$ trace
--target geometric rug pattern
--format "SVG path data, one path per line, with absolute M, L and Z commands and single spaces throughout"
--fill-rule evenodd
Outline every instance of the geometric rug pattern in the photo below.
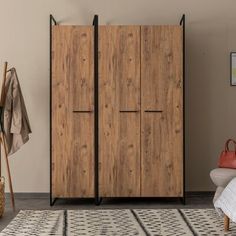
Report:
M 162 235 L 169 236 L 173 235 L 178 236 L 187 236 L 192 235 L 192 233 L 185 221 L 182 218 L 178 210 L 174 209 L 165 209 L 159 210 L 145 209 L 140 210 L 142 209 L 138 210 L 133 210 L 138 219 L 138 220 L 145 230 L 147 235 Z
M 193 235 L 229 235 L 236 236 L 236 223 L 234 223 L 230 222 L 230 231 L 227 233 L 224 232 L 224 219 L 218 215 L 218 213 L 214 210 L 216 209 L 190 209 L 182 209 L 181 212 L 188 223 L 190 227 L 195 234 Z
M 99 209 L 97 210 L 35 210 L 26 210 L 20 211 L 16 217 L 12 221 L 0 234 L 0 236 L 47 236 L 51 235 L 60 236 L 146 236 L 163 236 L 190 236 L 195 235 L 204 236 L 229 235 L 236 236 L 236 224 L 231 222 L 229 232 L 225 233 L 223 228 L 223 218 L 219 216 L 214 209 L 136 209 L 132 210 L 126 209 Z

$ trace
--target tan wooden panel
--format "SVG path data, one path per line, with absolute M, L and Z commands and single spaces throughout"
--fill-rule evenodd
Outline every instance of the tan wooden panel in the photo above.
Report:
M 92 27 L 84 26 L 80 26 L 78 27 L 74 27 L 72 33 L 72 45 L 71 43 L 72 52 L 70 58 L 73 68 L 70 72 L 71 74 L 71 78 L 74 82 L 73 90 L 74 98 L 73 96 L 74 110 L 78 111 L 83 110 L 85 111 L 94 109 L 93 89 L 94 85 L 94 75 L 93 77 L 94 69 L 93 41 L 94 40 Z
M 117 78 L 119 82 L 120 87 L 119 94 L 120 110 L 140 110 L 140 26 L 124 26 L 118 28 L 117 42 L 118 52 L 119 57 L 117 63 L 118 68 L 117 69 Z
M 116 181 L 117 186 L 116 187 L 116 195 L 121 196 L 140 196 L 140 113 L 120 113 L 119 142 L 119 150 L 117 162 L 116 161 L 117 175 L 118 179 Z
M 94 118 L 93 114 L 89 113 L 75 113 L 73 119 L 74 119 L 73 138 L 73 154 L 71 158 L 70 157 L 70 162 L 69 166 L 72 167 L 74 166 L 77 167 L 77 171 L 75 170 L 68 173 L 70 178 L 71 187 L 70 188 L 70 196 L 87 197 L 94 197 L 94 138 L 93 140 L 94 132 Z
M 142 196 L 183 196 L 183 107 L 182 100 L 183 92 L 182 69 L 182 28 L 178 26 L 141 26 L 141 81 L 142 99 L 141 112 L 142 136 L 141 141 L 142 145 L 141 166 L 142 171 L 141 180 L 141 191 Z M 162 113 L 150 112 L 145 112 L 146 110 L 153 111 L 163 111 Z
M 77 77 L 77 66 L 75 58 L 79 46 L 79 42 L 75 38 L 75 34 L 82 31 L 91 33 L 92 27 L 82 28 L 71 26 L 53 26 L 52 71 L 52 192 L 54 197 L 89 197 L 93 195 L 93 151 L 88 149 L 93 146 L 93 113 L 85 114 L 77 113 L 73 113 L 74 107 L 73 101 L 74 95 L 74 81 Z M 84 145 L 86 145 L 86 149 L 85 151 Z
M 145 113 L 143 116 L 143 125 L 142 148 L 142 178 L 142 196 L 148 197 L 152 197 L 156 196 L 160 197 L 175 196 L 182 196 L 182 188 L 183 190 L 182 181 L 182 167 L 183 163 L 180 154 L 180 148 L 181 142 L 178 140 L 173 140 L 172 136 L 175 131 L 169 130 L 168 132 L 168 123 L 167 125 L 165 114 L 157 113 Z
M 137 71 L 138 66 L 140 62 L 136 57 L 140 52 L 138 47 L 139 43 L 140 37 L 138 37 L 140 27 L 136 26 L 100 26 L 99 31 L 99 49 L 100 53 L 99 68 L 100 75 L 99 79 L 99 139 L 99 180 L 100 194 L 105 197 L 126 196 L 139 196 L 140 192 L 140 167 L 138 168 L 140 161 L 139 144 L 140 136 L 136 134 L 140 132 L 140 113 L 135 114 L 131 113 L 120 113 L 120 110 L 130 110 L 139 109 L 139 90 L 140 76 Z M 129 148 L 124 142 L 125 138 L 129 144 Z M 129 91 L 130 94 L 125 94 Z

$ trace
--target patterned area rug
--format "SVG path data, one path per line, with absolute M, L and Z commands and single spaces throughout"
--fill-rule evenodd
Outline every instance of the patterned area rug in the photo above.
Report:
M 141 209 L 131 210 L 123 209 L 111 210 L 107 209 L 105 210 L 59 210 L 55 211 L 47 210 L 38 211 L 30 210 L 20 211 L 16 217 L 0 234 L 0 236 L 19 236 L 47 236 L 51 235 L 70 236 L 141 236 L 157 236 L 161 235 L 166 236 L 185 236 L 197 235 L 201 236 L 232 235 L 236 235 L 236 224 L 231 222 L 230 231 L 226 234 L 223 229 L 223 219 L 216 213 L 214 209 L 183 209 L 179 210 L 175 209 Z

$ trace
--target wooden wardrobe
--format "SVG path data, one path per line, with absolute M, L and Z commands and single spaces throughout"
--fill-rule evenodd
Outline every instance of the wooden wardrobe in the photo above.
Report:
M 180 25 L 154 26 L 113 26 L 109 25 L 97 26 L 62 26 L 56 25 L 51 27 L 51 163 L 51 198 L 132 197 L 184 197 L 184 98 L 184 27 Z M 185 24 L 183 15 L 181 23 Z

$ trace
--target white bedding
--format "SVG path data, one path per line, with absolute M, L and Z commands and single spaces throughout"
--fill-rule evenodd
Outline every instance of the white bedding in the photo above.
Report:
M 236 177 L 233 179 L 232 179 L 223 191 L 217 200 L 215 201 L 214 205 L 216 209 L 221 215 L 226 214 L 232 221 L 236 223 Z

